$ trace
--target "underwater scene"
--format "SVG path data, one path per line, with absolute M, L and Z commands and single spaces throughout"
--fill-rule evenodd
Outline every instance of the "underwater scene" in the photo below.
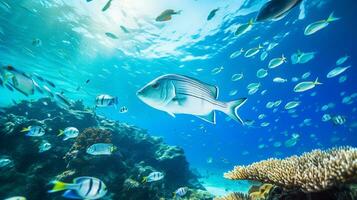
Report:
M 353 0 L 109 0 L 0 0 L 0 199 L 13 200 L 85 199 L 122 200 L 300 200 L 352 200 L 357 199 L 357 71 L 355 66 L 357 51 L 357 3 Z

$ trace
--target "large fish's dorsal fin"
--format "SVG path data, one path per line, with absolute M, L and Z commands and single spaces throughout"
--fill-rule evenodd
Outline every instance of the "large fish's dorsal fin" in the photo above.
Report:
M 83 198 L 79 196 L 75 190 L 67 190 L 62 196 L 69 199 L 81 199 Z
M 197 82 L 202 85 L 209 90 L 211 96 L 215 99 L 217 99 L 219 95 L 219 88 L 216 86 L 206 83 L 194 78 L 183 75 L 176 75 L 174 76 L 179 76 L 180 78 L 180 76 L 187 79 L 190 79 Z
M 172 101 L 176 98 L 176 90 L 175 85 L 171 82 L 169 83 L 173 89 L 168 91 L 170 92 L 167 94 L 166 104 L 167 104 Z
M 215 111 L 210 112 L 208 115 L 201 115 L 203 116 L 196 115 L 197 117 L 203 120 L 213 124 L 216 124 L 216 115 Z

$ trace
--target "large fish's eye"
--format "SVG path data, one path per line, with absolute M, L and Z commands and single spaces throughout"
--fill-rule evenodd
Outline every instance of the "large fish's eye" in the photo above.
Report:
M 160 84 L 157 82 L 156 82 L 150 86 L 153 86 L 151 87 L 155 89 L 159 87 Z

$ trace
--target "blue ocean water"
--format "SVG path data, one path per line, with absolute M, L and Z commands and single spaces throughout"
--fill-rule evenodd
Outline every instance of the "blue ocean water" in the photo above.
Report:
M 95 111 L 111 119 L 145 128 L 153 135 L 163 137 L 165 142 L 182 147 L 192 168 L 197 169 L 206 179 L 219 187 L 227 183 L 221 177 L 223 172 L 232 169 L 234 165 L 245 165 L 271 157 L 282 158 L 319 148 L 324 149 L 336 146 L 357 146 L 356 94 L 357 87 L 355 62 L 357 26 L 355 11 L 357 7 L 353 0 L 336 1 L 328 0 L 305 1 L 279 21 L 258 23 L 254 24 L 252 30 L 237 38 L 234 33 L 239 24 L 247 23 L 251 18 L 255 18 L 259 9 L 268 1 L 258 0 L 250 1 L 178 0 L 167 2 L 163 0 L 150 0 L 140 1 L 128 0 L 114 1 L 106 12 L 101 11 L 106 1 L 67 1 L 63 0 L 41 1 L 19 1 L 1 0 L 0 5 L 0 63 L 5 66 L 10 65 L 28 73 L 35 73 L 55 83 L 57 92 L 63 92 L 65 96 L 72 100 L 83 100 L 87 106 L 94 107 L 95 97 L 99 94 L 108 94 L 119 97 L 118 107 L 100 108 Z M 217 113 L 217 124 L 213 125 L 191 115 L 178 115 L 174 118 L 166 113 L 150 107 L 139 100 L 136 95 L 136 91 L 155 78 L 165 74 L 180 74 L 192 77 L 219 87 L 219 100 L 228 101 L 244 97 L 249 99 L 237 112 L 245 120 L 254 120 L 253 125 L 242 125 L 228 118 L 224 113 Z M 269 51 L 267 59 L 261 62 L 260 53 L 252 58 L 244 58 L 244 54 L 231 60 L 230 55 L 241 48 L 246 51 L 261 44 L 264 52 L 271 43 L 277 43 L 276 47 Z M 25 99 L 37 99 L 43 96 L 38 94 L 27 97 L 0 87 L 0 105 L 4 107 Z M 331 12 L 341 19 L 331 23 L 325 28 L 310 36 L 304 36 L 304 28 L 315 21 L 327 19 Z M 305 64 L 292 64 L 291 56 L 299 50 L 305 52 L 316 52 L 315 58 Z M 326 78 L 327 73 L 336 67 L 336 61 L 346 55 L 350 56 L 342 66 L 352 66 L 336 78 Z M 293 90 L 296 84 L 303 81 L 315 81 L 316 77 L 323 84 L 305 92 L 297 93 Z M 155 19 L 164 9 L 183 10 L 166 22 L 155 22 Z M 288 62 L 274 69 L 268 69 L 268 63 L 272 59 L 283 54 L 287 57 Z M 347 121 L 339 126 L 330 121 L 322 122 L 323 114 L 344 117 Z M 301 102 L 294 113 L 289 113 L 283 106 L 293 100 Z M 248 95 L 247 85 L 256 82 L 261 84 L 256 94 Z M 268 76 L 260 79 L 255 75 L 261 67 L 268 70 Z M 211 21 L 206 21 L 210 10 L 219 8 L 215 17 Z M 231 80 L 232 74 L 243 73 L 243 78 L 235 82 Z M 269 102 L 275 102 L 280 100 L 282 104 L 270 109 L 265 106 Z M 274 77 L 282 77 L 288 80 L 284 83 L 273 83 Z M 223 66 L 223 70 L 217 74 L 212 73 L 212 69 Z M 128 113 L 120 113 L 119 108 L 123 106 L 128 108 Z M 117 40 L 106 36 L 107 32 L 116 34 Z M 304 80 L 300 77 L 307 72 L 311 72 L 310 76 Z M 39 39 L 41 44 L 34 46 L 34 39 Z M 343 75 L 348 79 L 344 82 L 339 80 Z M 260 126 L 264 122 L 269 122 L 268 127 Z M 350 96 L 351 100 L 346 103 L 343 99 Z M 236 95 L 229 95 L 232 90 L 236 90 Z M 262 120 L 257 117 L 262 114 L 266 115 Z M 299 81 L 293 82 L 292 77 L 297 77 Z M 265 95 L 260 93 L 266 89 Z

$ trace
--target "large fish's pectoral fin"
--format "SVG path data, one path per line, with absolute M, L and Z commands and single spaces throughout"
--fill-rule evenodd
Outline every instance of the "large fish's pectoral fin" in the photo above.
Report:
M 75 190 L 67 190 L 62 196 L 66 198 L 73 199 L 81 199 L 83 198 L 79 196 Z
M 175 85 L 171 82 L 168 84 L 170 84 L 170 88 L 172 88 L 168 90 L 166 100 L 165 99 L 166 103 L 167 104 L 168 104 L 174 100 L 176 98 L 177 98 Z
M 208 115 L 202 115 L 200 116 L 198 115 L 196 116 L 203 120 L 213 124 L 216 124 L 216 115 L 215 111 L 210 112 Z
M 179 105 L 180 106 L 184 105 L 184 102 L 188 99 L 186 97 L 182 96 L 176 96 L 172 99 L 172 103 L 176 104 L 174 105 Z

